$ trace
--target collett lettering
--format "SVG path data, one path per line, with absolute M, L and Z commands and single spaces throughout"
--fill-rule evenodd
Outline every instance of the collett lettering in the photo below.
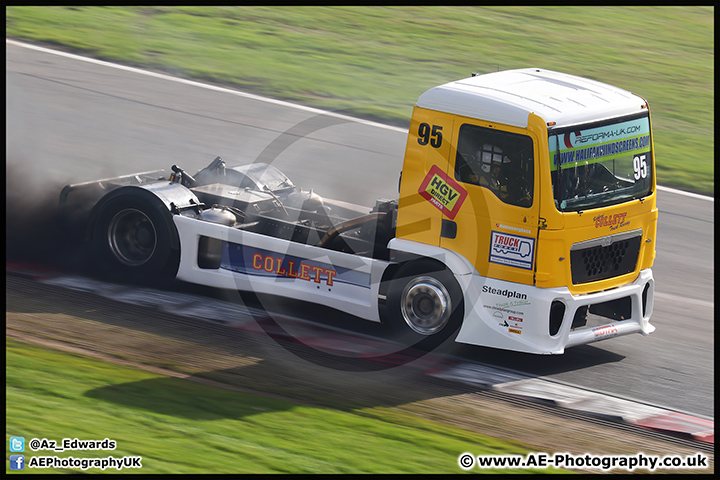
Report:
M 284 257 L 275 257 L 271 255 L 265 256 L 256 252 L 253 256 L 252 265 L 253 269 L 269 273 L 273 273 L 279 276 L 293 278 L 320 283 L 324 280 L 327 286 L 333 286 L 333 279 L 337 274 L 336 270 L 316 265 L 300 262 L 298 266 L 294 260 L 288 260 L 286 263 Z
M 595 224 L 595 228 L 599 228 L 609 226 L 611 231 L 621 227 L 628 225 L 630 221 L 625 221 L 626 215 L 627 217 L 627 212 L 622 212 L 622 213 L 611 215 L 600 215 L 593 218 Z

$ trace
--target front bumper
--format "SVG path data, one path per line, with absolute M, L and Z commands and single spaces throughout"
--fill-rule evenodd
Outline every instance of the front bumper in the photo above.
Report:
M 656 329 L 649 321 L 652 314 L 654 283 L 651 269 L 641 270 L 635 281 L 630 284 L 603 291 L 573 296 L 566 287 L 547 289 L 484 278 L 476 274 L 456 275 L 464 291 L 465 320 L 456 340 L 462 343 L 540 354 L 562 354 L 566 348 L 633 333 L 650 334 Z M 578 309 L 613 306 L 621 304 L 629 306 L 624 313 L 607 323 L 583 326 L 573 325 Z

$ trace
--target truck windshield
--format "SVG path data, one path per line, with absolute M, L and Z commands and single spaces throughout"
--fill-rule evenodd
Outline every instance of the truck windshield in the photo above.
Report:
M 561 211 L 575 211 L 617 204 L 631 199 L 645 197 L 651 193 L 652 163 L 649 115 L 644 114 L 612 120 L 549 130 L 549 144 L 552 182 L 556 207 Z

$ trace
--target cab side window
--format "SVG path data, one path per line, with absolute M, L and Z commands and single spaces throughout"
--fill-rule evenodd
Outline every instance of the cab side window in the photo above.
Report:
M 484 187 L 490 190 L 505 203 L 525 207 L 531 206 L 533 201 L 534 169 L 533 146 L 532 139 L 525 135 L 499 131 L 466 123 L 460 128 L 455 169 L 455 178 L 459 181 Z

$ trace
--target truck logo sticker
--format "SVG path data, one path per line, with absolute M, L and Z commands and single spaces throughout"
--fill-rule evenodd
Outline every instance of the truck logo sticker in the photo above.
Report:
M 492 231 L 491 236 L 489 262 L 531 270 L 533 266 L 535 238 L 525 237 Z
M 442 212 L 450 219 L 454 219 L 467 195 L 467 191 L 457 182 L 442 171 L 437 165 L 433 165 L 423 181 L 418 191 L 419 194 Z

